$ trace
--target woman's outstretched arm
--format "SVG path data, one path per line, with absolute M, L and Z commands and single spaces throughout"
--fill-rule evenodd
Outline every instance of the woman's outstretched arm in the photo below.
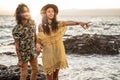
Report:
M 88 24 L 91 22 L 83 22 L 71 21 L 65 21 L 66 26 L 71 26 L 76 25 L 80 25 L 85 29 L 87 29 L 88 28 Z

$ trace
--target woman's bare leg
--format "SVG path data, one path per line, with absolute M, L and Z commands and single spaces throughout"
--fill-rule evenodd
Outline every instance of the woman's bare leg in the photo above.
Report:
M 46 76 L 46 80 L 53 80 L 53 74 L 49 75 L 48 73 Z
M 57 70 L 53 73 L 53 80 L 58 80 L 58 77 L 59 69 L 55 69 Z

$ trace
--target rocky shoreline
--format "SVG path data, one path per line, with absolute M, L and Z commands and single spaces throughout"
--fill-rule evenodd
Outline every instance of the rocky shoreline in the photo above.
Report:
M 67 55 L 68 54 L 93 54 L 112 55 L 119 54 L 120 52 L 120 35 L 103 35 L 93 34 L 95 35 L 91 34 L 82 34 L 84 35 L 71 36 L 73 37 L 67 36 L 69 37 L 65 38 L 64 43 Z M 0 55 L 4 55 L 4 54 L 12 56 L 16 56 L 16 53 L 14 52 L 3 52 L 1 53 L 0 54 Z M 10 41 L 8 45 L 7 42 L 4 44 L 3 43 L 3 47 L 5 44 L 7 46 L 14 45 L 14 42 L 11 42 L 10 44 Z
M 119 54 L 120 48 L 120 35 L 98 35 L 96 34 L 92 35 L 88 34 L 84 34 L 82 35 L 74 36 L 65 40 L 64 42 L 66 51 L 68 54 L 93 54 L 108 55 L 114 55 Z
M 18 66 L 14 65 L 12 65 L 8 67 L 4 65 L 1 65 L 0 63 L 0 80 L 19 80 L 20 78 L 20 68 Z M 41 65 L 39 65 L 39 72 L 40 72 L 37 77 L 37 80 L 46 80 L 45 76 L 42 69 L 43 69 Z M 28 67 L 28 72 L 27 79 L 25 80 L 30 80 L 30 76 L 31 70 L 29 65 Z

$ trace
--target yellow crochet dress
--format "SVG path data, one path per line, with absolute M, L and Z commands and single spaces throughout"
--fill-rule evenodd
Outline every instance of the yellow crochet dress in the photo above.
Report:
M 49 75 L 53 73 L 56 69 L 62 69 L 68 67 L 68 64 L 66 58 L 65 50 L 64 45 L 62 39 L 63 36 L 65 31 L 66 31 L 66 26 L 64 22 L 62 21 L 58 23 L 58 30 L 55 32 L 51 32 L 51 34 L 49 35 L 44 34 L 43 32 L 39 32 L 37 36 L 38 37 L 38 41 L 41 45 L 42 43 L 43 49 L 42 55 L 43 69 L 45 74 L 49 74 Z

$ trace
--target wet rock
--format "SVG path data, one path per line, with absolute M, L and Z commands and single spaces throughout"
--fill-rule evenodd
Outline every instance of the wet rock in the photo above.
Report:
M 7 45 L 14 45 L 16 43 L 12 42 Z
M 12 55 L 16 53 L 13 52 L 4 52 L 1 54 Z
M 19 67 L 15 65 L 10 65 L 12 66 L 8 67 L 4 65 L 0 65 L 0 80 L 19 80 L 20 78 L 20 68 Z M 43 69 L 41 65 L 39 65 L 40 74 L 38 74 L 37 79 L 38 80 L 45 80 L 46 79 L 44 73 L 43 74 Z M 30 76 L 31 70 L 29 65 L 28 67 L 28 72 L 27 79 L 25 80 L 30 80 Z
M 84 71 L 94 71 L 96 70 L 90 67 L 87 68 L 84 68 Z
M 0 80 L 6 80 L 6 75 L 7 77 L 9 73 L 8 72 L 8 67 L 4 65 L 0 65 Z
M 99 35 L 95 34 L 93 35 L 87 34 L 82 35 L 74 36 L 65 40 L 64 42 L 67 53 L 71 53 L 82 54 L 99 54 L 106 55 L 111 54 L 109 55 L 119 54 L 120 42 L 120 35 Z
M 17 56 L 17 53 L 13 52 L 4 52 L 0 53 L 0 54 L 5 55 L 13 56 Z

